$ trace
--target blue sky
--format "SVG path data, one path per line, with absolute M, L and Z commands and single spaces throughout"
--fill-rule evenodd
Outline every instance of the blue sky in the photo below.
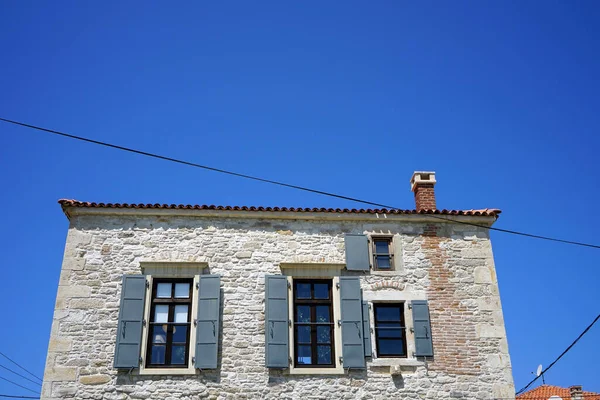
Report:
M 0 116 L 209 165 L 407 208 L 415 207 L 408 183 L 413 170 L 436 170 L 438 208 L 501 208 L 504 212 L 495 226 L 598 244 L 598 161 L 600 113 L 599 3 L 591 1 L 401 2 L 276 2 L 180 3 L 162 6 L 152 2 L 110 3 L 5 1 L 0 6 Z M 5 316 L 11 328 L 0 330 L 0 350 L 42 376 L 68 222 L 55 201 L 63 197 L 88 201 L 345 207 L 361 205 L 155 160 L 0 123 L 0 205 L 4 211 L 0 233 L 4 279 Z M 547 365 L 599 314 L 598 250 L 553 243 L 494 232 L 492 236 L 516 389 L 528 382 L 539 363 Z M 546 383 L 564 386 L 582 384 L 584 389 L 600 392 L 596 361 L 600 358 L 600 326 L 596 326 L 546 375 Z M 0 393 L 30 394 L 0 381 Z M 1 376 L 34 386 L 1 370 Z

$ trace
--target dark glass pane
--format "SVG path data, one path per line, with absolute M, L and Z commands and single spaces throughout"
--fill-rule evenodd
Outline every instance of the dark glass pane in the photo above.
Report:
M 175 345 L 172 347 L 171 360 L 171 364 L 179 365 L 180 364 L 185 364 L 185 358 L 186 346 L 184 345 Z
M 173 326 L 173 343 L 186 343 L 187 341 L 187 333 L 188 327 L 186 326 L 181 326 L 177 325 L 179 326 Z
M 328 299 L 329 297 L 329 285 L 326 283 L 315 283 L 314 286 L 314 298 L 317 299 Z
M 397 355 L 404 356 L 403 345 L 403 341 L 394 339 L 379 339 L 378 342 L 378 354 L 382 356 L 389 355 Z
M 153 345 L 151 351 L 151 364 L 164 364 L 165 362 L 165 346 L 163 345 Z
M 153 329 L 152 338 L 152 343 L 162 344 L 166 343 L 166 329 L 167 325 L 162 325 L 156 326 L 156 325 L 151 329 Z
M 383 329 L 377 328 L 378 337 L 383 338 L 402 338 L 402 330 L 400 329 Z
M 400 307 L 375 307 L 376 319 L 378 321 L 401 321 L 401 311 Z
M 330 322 L 330 306 L 316 306 L 316 322 Z
M 311 346 L 305 345 L 299 345 L 298 347 L 297 362 L 299 364 L 310 364 L 312 363 L 311 352 Z
M 297 329 L 297 342 L 300 343 L 311 343 L 311 327 L 309 326 L 298 326 Z
M 296 322 L 311 322 L 310 319 L 310 306 L 304 305 L 299 305 L 297 306 L 296 307 Z
M 377 267 L 379 269 L 390 269 L 391 267 L 390 257 L 388 256 L 378 256 L 376 257 Z
M 375 242 L 375 250 L 376 254 L 389 254 L 389 242 L 386 240 L 378 240 L 376 241 Z
M 318 359 L 317 363 L 320 364 L 332 364 L 331 355 L 331 346 L 318 346 L 317 351 Z
M 331 343 L 330 326 L 317 326 L 317 342 L 320 343 Z
M 310 299 L 311 297 L 311 284 L 309 283 L 297 283 L 296 286 L 296 290 L 295 295 L 296 293 L 296 298 L 301 299 Z

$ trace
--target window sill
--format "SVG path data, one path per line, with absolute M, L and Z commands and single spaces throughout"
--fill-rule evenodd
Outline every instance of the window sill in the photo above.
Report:
M 425 363 L 421 361 L 414 359 L 392 358 L 378 358 L 368 363 L 369 366 L 378 367 L 398 366 L 403 367 L 414 367 L 414 368 L 425 365 Z
M 289 368 L 288 375 L 344 375 L 345 373 L 344 368 Z
M 141 368 L 138 375 L 162 375 L 160 376 L 169 375 L 175 376 L 188 375 L 196 375 L 196 368 L 181 368 L 183 369 L 177 368 Z
M 371 269 L 370 275 L 381 276 L 395 276 L 404 275 L 403 271 L 393 270 L 386 270 L 388 271 L 383 270 L 379 270 Z

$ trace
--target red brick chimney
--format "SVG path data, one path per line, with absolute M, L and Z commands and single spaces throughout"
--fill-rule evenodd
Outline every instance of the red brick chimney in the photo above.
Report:
M 575 385 L 569 387 L 570 392 L 571 400 L 582 400 L 584 399 L 582 387 L 581 385 Z
M 411 181 L 411 189 L 414 193 L 416 208 L 418 211 L 425 210 L 436 210 L 436 202 L 434 188 L 436 181 L 435 176 L 435 172 L 429 171 L 415 171 L 412 176 Z

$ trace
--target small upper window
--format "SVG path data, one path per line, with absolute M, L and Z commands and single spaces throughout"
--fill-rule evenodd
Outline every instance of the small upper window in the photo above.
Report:
M 392 238 L 387 237 L 385 238 L 373 238 L 373 255 L 374 261 L 373 265 L 375 270 L 393 270 L 393 255 L 391 250 Z
M 404 315 L 404 303 L 382 303 L 378 304 L 374 304 L 375 330 L 377 353 L 377 357 L 407 357 L 406 342 Z
M 169 280 L 155 279 L 153 285 L 148 344 L 147 359 L 146 367 L 167 367 L 184 368 L 188 366 L 191 304 L 192 298 L 192 279 Z

